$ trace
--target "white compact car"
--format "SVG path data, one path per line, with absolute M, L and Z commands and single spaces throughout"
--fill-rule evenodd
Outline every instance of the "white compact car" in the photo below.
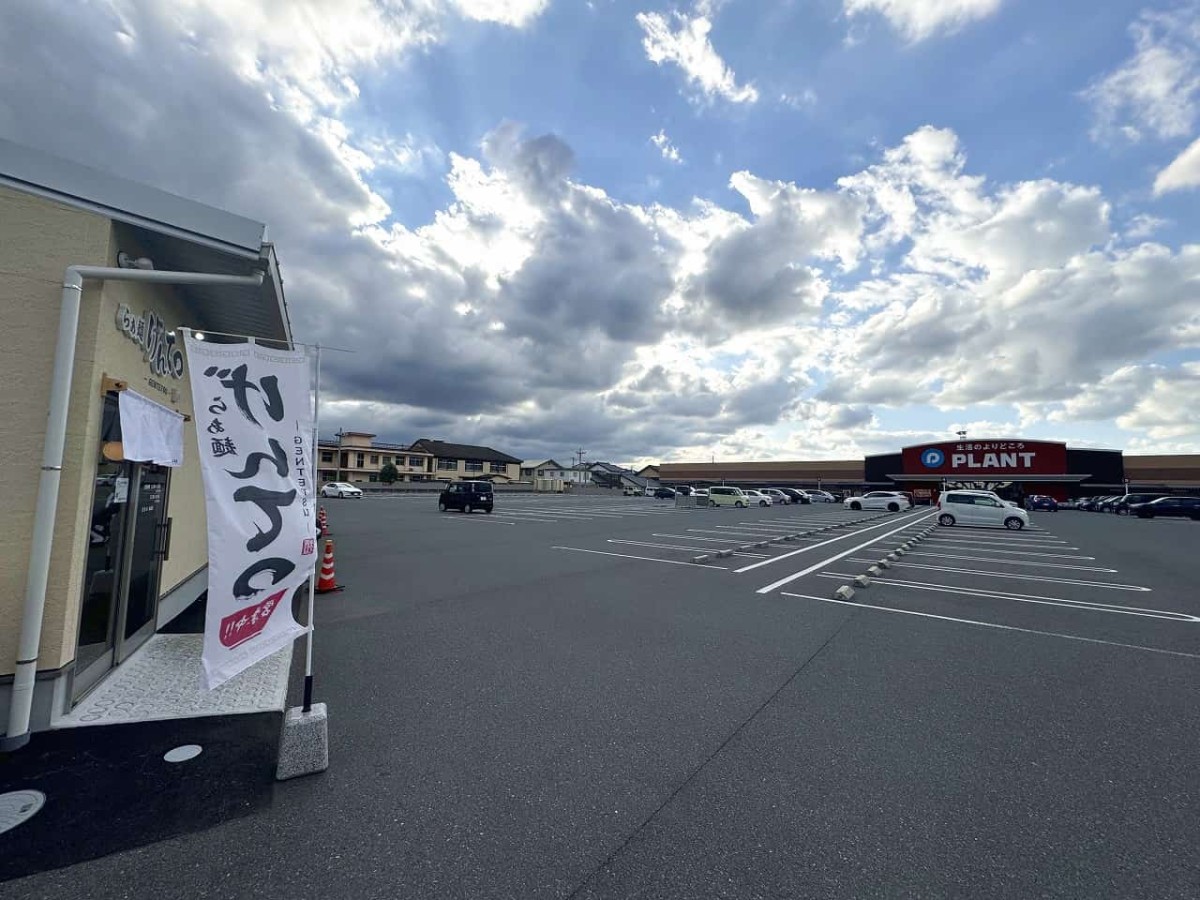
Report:
M 893 512 L 897 512 L 911 508 L 911 504 L 907 497 L 897 492 L 881 491 L 872 491 L 859 496 L 847 497 L 843 503 L 844 508 L 852 510 L 887 510 Z
M 774 504 L 785 505 L 791 502 L 791 498 L 778 489 L 772 488 L 763 488 L 759 492 L 771 498 Z
M 832 503 L 836 502 L 835 497 L 828 492 L 821 490 L 808 490 L 806 492 L 812 502 L 816 503 L 821 502 Z
M 363 498 L 363 491 L 359 488 L 344 482 L 332 482 L 323 486 L 320 491 L 321 497 L 354 498 Z
M 752 504 L 756 504 L 762 507 L 768 507 L 773 505 L 773 498 L 765 492 L 752 489 L 742 489 L 744 493 Z
M 1004 527 L 1010 530 L 1021 530 L 1029 524 L 1029 517 L 1026 511 L 1004 501 L 992 492 L 967 490 L 952 490 L 941 493 L 937 504 L 939 511 L 937 522 L 943 526 L 952 526 L 956 524 Z

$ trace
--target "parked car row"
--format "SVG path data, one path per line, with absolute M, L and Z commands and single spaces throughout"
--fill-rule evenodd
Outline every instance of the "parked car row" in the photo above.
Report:
M 1112 513 L 1118 515 L 1130 515 L 1142 518 L 1169 517 L 1182 517 L 1200 521 L 1200 498 L 1191 497 L 1164 496 L 1156 494 L 1125 494 L 1088 497 L 1079 499 L 1075 504 L 1075 508 L 1085 511 Z
M 750 503 L 762 506 L 819 503 L 835 503 L 838 499 L 832 493 L 822 490 L 775 487 L 763 487 L 761 488 L 737 488 L 749 496 Z M 653 492 L 653 497 L 660 499 L 673 499 L 676 495 L 689 496 L 708 496 L 712 489 L 697 488 L 686 485 L 681 485 L 676 487 L 660 487 Z

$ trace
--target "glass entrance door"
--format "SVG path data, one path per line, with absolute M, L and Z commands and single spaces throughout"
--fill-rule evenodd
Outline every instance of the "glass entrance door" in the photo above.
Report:
M 102 432 L 105 450 L 97 464 L 78 635 L 73 693 L 76 700 L 93 687 L 111 668 L 128 658 L 155 630 L 161 566 L 169 551 L 170 521 L 166 516 L 169 484 L 169 468 L 119 460 L 119 421 L 115 393 L 105 399 Z
M 119 571 L 123 558 L 123 546 L 132 466 L 126 463 L 101 460 L 96 475 L 78 634 L 74 685 L 77 695 L 89 689 L 114 663 Z
M 129 505 L 128 551 L 125 556 L 125 567 L 121 600 L 118 610 L 116 660 L 119 665 L 155 631 L 161 565 L 166 555 L 169 538 L 170 520 L 166 518 L 168 469 L 150 464 L 135 464 Z

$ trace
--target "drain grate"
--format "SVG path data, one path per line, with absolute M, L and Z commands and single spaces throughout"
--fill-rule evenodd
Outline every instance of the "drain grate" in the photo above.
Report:
M 34 816 L 43 808 L 46 799 L 45 794 L 36 790 L 22 790 L 0 794 L 0 835 L 15 828 Z

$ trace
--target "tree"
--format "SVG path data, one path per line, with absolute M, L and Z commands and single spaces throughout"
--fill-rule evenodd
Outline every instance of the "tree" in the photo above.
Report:
M 380 481 L 386 484 L 392 484 L 397 481 L 399 477 L 399 473 L 395 465 L 389 462 L 382 466 L 379 473 Z

